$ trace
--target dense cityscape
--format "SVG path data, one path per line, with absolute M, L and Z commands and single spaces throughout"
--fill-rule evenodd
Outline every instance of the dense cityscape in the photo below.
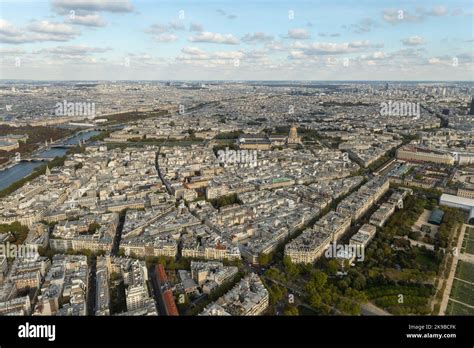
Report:
M 317 344 L 431 344 L 471 344 L 474 315 L 474 97 L 473 2 L 468 0 L 440 3 L 429 0 L 239 0 L 155 0 L 54 0 L 22 1 L 0 0 L 0 347 L 44 344 L 87 345 L 127 344 L 134 347 L 149 339 L 153 344 L 222 345 Z
M 238 82 L 23 83 L 7 82 L 1 87 L 2 98 L 17 109 L 4 115 L 2 125 L 7 132 L 2 137 L 4 168 L 0 182 L 19 166 L 35 163 L 19 182 L 3 187 L 0 214 L 1 242 L 31 252 L 22 258 L 2 256 L 1 315 L 310 315 L 471 314 L 472 241 L 474 209 L 473 83 L 364 83 Z M 92 94 L 100 114 L 56 117 L 54 106 L 65 93 L 68 100 L 86 100 Z M 19 154 L 37 128 L 66 130 L 69 143 L 48 137 L 48 131 L 32 151 Z M 32 94 L 45 113 L 33 117 L 27 96 Z M 127 109 L 120 112 L 113 100 L 127 101 Z M 385 114 L 383 108 L 388 105 L 400 108 Z

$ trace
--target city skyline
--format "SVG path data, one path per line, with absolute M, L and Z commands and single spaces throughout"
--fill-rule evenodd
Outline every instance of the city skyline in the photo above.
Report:
M 288 343 L 291 348 L 304 341 L 333 344 L 430 342 L 457 344 L 471 343 L 474 312 L 474 0 L 239 0 L 0 0 L 0 290 L 1 344 L 132 344 L 145 342 L 201 345 Z M 249 330 L 236 330 L 241 320 L 231 317 L 252 317 L 252 328 L 269 319 L 274 330 L 254 336 Z M 317 335 L 308 335 L 304 323 L 317 328 Z
M 473 9 L 468 0 L 443 3 L 429 1 L 383 1 L 341 1 L 334 4 L 327 1 L 306 1 L 270 3 L 266 1 L 248 2 L 242 7 L 227 1 L 193 3 L 188 1 L 132 1 L 122 0 L 106 2 L 91 0 L 71 1 L 54 0 L 33 2 L 2 1 L 0 19 L 0 78 L 4 80 L 261 80 L 366 81 L 369 75 L 371 80 L 414 81 L 473 81 L 472 22 Z

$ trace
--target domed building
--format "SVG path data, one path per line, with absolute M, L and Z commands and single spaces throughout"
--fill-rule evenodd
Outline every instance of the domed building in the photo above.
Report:
M 288 136 L 284 134 L 273 134 L 269 135 L 265 134 L 241 134 L 236 142 L 237 146 L 241 149 L 268 150 L 277 147 L 296 147 L 302 143 L 300 135 L 298 137 L 297 129 L 294 124 L 290 129 Z
M 292 127 L 290 129 L 289 135 L 287 141 L 288 146 L 295 145 L 301 144 L 301 138 L 302 137 L 298 136 L 297 129 L 295 125 L 292 125 Z

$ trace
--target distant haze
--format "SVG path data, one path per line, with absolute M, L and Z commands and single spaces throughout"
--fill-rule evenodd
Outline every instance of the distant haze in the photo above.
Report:
M 120 0 L 105 2 L 96 0 L 70 1 L 2 1 L 0 20 L 0 79 L 55 80 L 315 80 L 323 81 L 340 80 L 373 80 L 472 81 L 474 77 L 473 30 L 473 8 L 470 0 L 437 2 L 431 1 L 273 1 L 176 1 Z

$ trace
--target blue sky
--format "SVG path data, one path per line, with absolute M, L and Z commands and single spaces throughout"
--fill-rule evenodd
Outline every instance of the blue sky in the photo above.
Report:
M 27 1 L 0 0 L 0 79 L 79 80 L 152 79 L 205 80 L 222 79 L 241 80 L 256 79 L 279 80 L 472 80 L 474 76 L 473 51 L 473 19 L 474 9 L 472 1 L 389 1 L 375 0 L 251 1 L 73 0 Z

